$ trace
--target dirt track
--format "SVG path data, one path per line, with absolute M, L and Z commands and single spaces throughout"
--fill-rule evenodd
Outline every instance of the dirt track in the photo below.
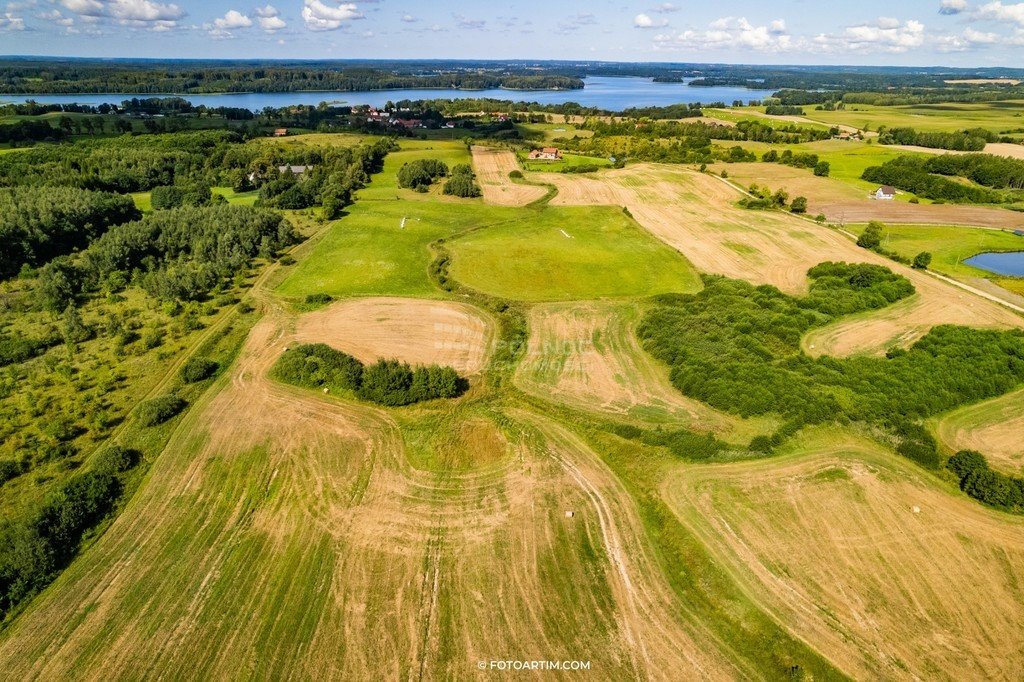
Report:
M 870 262 L 882 265 L 910 279 L 919 293 L 914 299 L 869 315 L 849 318 L 815 332 L 806 347 L 812 354 L 848 355 L 859 352 L 881 353 L 894 343 L 909 345 L 937 324 L 949 323 L 988 327 L 1024 326 L 1023 317 L 993 302 L 859 248 L 839 232 L 781 212 L 746 211 L 733 205 L 741 194 L 720 178 L 670 166 L 642 164 L 585 177 L 556 174 L 538 174 L 544 181 L 555 185 L 559 191 L 552 204 L 607 204 L 627 207 L 634 218 L 653 234 L 685 255 L 699 270 L 762 284 L 772 284 L 794 295 L 807 290 L 806 270 L 822 261 Z
M 484 198 L 487 203 L 504 206 L 524 206 L 545 196 L 547 190 L 543 187 L 514 183 L 508 175 L 511 171 L 520 169 L 514 153 L 508 150 L 493 149 L 476 145 L 472 147 L 473 165 L 482 189 Z

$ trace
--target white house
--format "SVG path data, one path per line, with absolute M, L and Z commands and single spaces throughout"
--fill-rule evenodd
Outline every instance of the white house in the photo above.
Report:
M 871 196 L 877 200 L 894 200 L 896 194 L 896 190 L 893 186 L 883 185 L 878 188 Z

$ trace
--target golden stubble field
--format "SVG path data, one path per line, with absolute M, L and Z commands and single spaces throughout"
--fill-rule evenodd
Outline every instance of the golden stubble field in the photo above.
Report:
M 1024 663 L 1020 632 L 1024 624 L 1024 537 L 1020 520 L 987 509 L 947 488 L 940 487 L 929 473 L 854 434 L 822 429 L 787 447 L 788 453 L 765 461 L 705 466 L 679 466 L 661 488 L 666 499 L 680 517 L 702 537 L 758 601 L 855 679 L 1015 679 Z

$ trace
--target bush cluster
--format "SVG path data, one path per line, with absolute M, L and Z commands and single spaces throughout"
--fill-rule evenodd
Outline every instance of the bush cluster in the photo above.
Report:
M 988 155 L 938 155 L 933 159 L 926 159 L 910 156 L 900 156 L 881 165 L 866 168 L 861 177 L 865 180 L 881 184 L 887 184 L 929 199 L 961 203 L 1001 203 L 1007 198 L 1001 192 L 948 179 L 943 175 L 956 175 L 972 173 L 970 162 L 946 161 L 947 157 L 958 159 Z M 1013 182 L 1013 177 L 989 177 L 984 175 L 985 163 L 980 166 L 977 175 L 992 183 Z M 986 186 L 999 187 L 1013 186 L 993 184 Z M 1015 180 L 1024 182 L 1024 174 Z
M 1007 475 L 989 468 L 986 460 L 981 453 L 971 450 L 963 450 L 950 457 L 946 465 L 959 479 L 961 489 L 970 496 L 986 504 L 1010 511 L 1021 511 L 1024 507 L 1024 479 Z
M 179 372 L 179 377 L 186 383 L 195 383 L 206 379 L 212 376 L 217 372 L 219 365 L 216 361 L 203 357 L 192 357 L 187 360 Z
M 172 394 L 168 394 L 140 403 L 136 412 L 141 426 L 148 427 L 162 424 L 180 413 L 187 405 L 186 401 L 178 396 Z
M 398 406 L 440 398 L 454 398 L 465 392 L 469 384 L 452 368 L 433 365 L 416 367 L 394 360 L 382 360 L 365 367 L 358 359 L 324 344 L 302 344 L 287 350 L 276 363 L 272 374 L 281 381 L 309 388 L 323 388 L 336 391 L 352 391 L 361 399 L 387 406 Z
M 418 159 L 403 165 L 397 175 L 398 187 L 413 189 L 419 191 L 425 191 L 438 177 L 446 177 L 450 171 L 444 162 L 433 159 Z
M 451 195 L 464 198 L 473 198 L 481 196 L 482 193 L 480 188 L 475 181 L 474 173 L 469 165 L 465 164 L 458 164 L 452 168 L 451 176 L 443 186 L 443 193 L 447 195 Z

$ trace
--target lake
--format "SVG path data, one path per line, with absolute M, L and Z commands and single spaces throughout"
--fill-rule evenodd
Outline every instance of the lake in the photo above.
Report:
M 979 254 L 964 261 L 968 265 L 1001 275 L 1024 277 L 1024 250 L 1015 252 L 988 252 Z
M 762 99 L 771 96 L 772 90 L 754 90 L 732 86 L 691 87 L 686 83 L 655 83 L 650 78 L 630 77 L 587 77 L 584 90 L 532 90 L 528 91 L 497 89 L 477 90 L 433 89 L 404 89 L 358 92 L 301 92 L 267 93 L 191 94 L 181 96 L 195 105 L 239 107 L 257 111 L 267 107 L 278 108 L 297 104 L 316 105 L 324 101 L 348 105 L 364 104 L 381 107 L 387 102 L 405 99 L 445 99 L 490 98 L 520 101 L 534 101 L 543 104 L 559 104 L 571 101 L 586 106 L 618 111 L 631 107 L 660 106 L 682 103 L 707 103 L 720 101 L 730 105 L 734 100 Z M 118 104 L 127 99 L 161 96 L 152 94 L 117 93 L 113 94 L 56 94 L 0 95 L 0 103 L 23 102 L 30 99 L 43 104 L 53 103 L 62 104 L 74 103 L 91 105 Z

